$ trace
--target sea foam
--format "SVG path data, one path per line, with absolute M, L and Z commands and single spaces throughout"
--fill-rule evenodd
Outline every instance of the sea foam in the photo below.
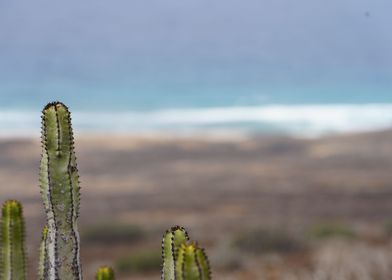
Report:
M 228 132 L 246 134 L 268 134 L 275 133 L 299 136 L 315 136 L 327 134 L 378 130 L 392 127 L 392 104 L 338 104 L 336 105 L 273 105 L 237 107 L 194 108 L 186 109 L 169 109 L 150 111 L 95 112 L 91 111 L 81 112 L 77 111 L 73 112 L 73 120 L 75 131 L 79 133 L 108 133 L 131 134 L 156 133 L 183 134 Z M 25 111 L 3 110 L 0 114 L 0 136 L 34 136 L 39 133 L 40 121 L 39 112 Z

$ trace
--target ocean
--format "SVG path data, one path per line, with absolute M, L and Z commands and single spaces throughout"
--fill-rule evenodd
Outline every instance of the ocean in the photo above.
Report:
M 319 103 L 311 98 L 306 99 L 302 96 L 293 94 L 285 96 L 281 95 L 270 96 L 266 93 L 258 94 L 250 93 L 237 95 L 229 92 L 218 94 L 192 94 L 188 93 L 184 95 L 158 92 L 154 94 L 126 94 L 122 93 L 98 94 L 49 94 L 17 93 L 6 95 L 0 95 L 2 101 L 0 107 L 0 136 L 6 137 L 21 136 L 37 136 L 40 131 L 40 112 L 43 106 L 49 101 L 60 100 L 67 104 L 72 112 L 75 133 L 151 135 L 167 134 L 177 136 L 207 135 L 212 136 L 227 136 L 272 134 L 289 135 L 300 137 L 314 137 L 329 134 L 370 131 L 392 128 L 392 100 L 389 100 L 389 95 L 384 95 L 384 103 L 369 94 L 367 101 L 366 96 L 362 95 L 361 99 L 350 103 L 341 96 L 334 102 L 320 98 Z

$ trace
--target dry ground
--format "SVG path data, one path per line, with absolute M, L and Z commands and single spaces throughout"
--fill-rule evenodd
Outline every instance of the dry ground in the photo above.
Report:
M 148 240 L 127 246 L 90 245 L 82 246 L 85 273 L 90 278 L 96 266 L 104 262 L 110 263 L 120 255 L 139 248 L 160 246 L 160 236 L 163 230 L 175 224 L 181 224 L 189 229 L 192 236 L 208 249 L 214 266 L 215 279 L 362 279 L 391 279 L 389 240 L 384 231 L 384 224 L 392 218 L 392 131 L 373 133 L 335 136 L 309 140 L 280 137 L 257 137 L 249 139 L 221 140 L 128 137 L 84 136 L 76 137 L 76 149 L 82 185 L 82 213 L 80 223 L 81 230 L 97 223 L 107 222 L 137 225 L 149 232 Z M 44 222 L 44 213 L 40 204 L 37 174 L 39 166 L 40 147 L 38 139 L 1 139 L 0 144 L 0 194 L 3 199 L 14 198 L 20 199 L 25 205 L 29 252 L 31 263 L 30 273 L 33 277 L 40 229 Z M 327 221 L 345 223 L 362 237 L 353 241 L 331 241 L 318 243 L 309 249 L 291 254 L 272 254 L 250 255 L 242 252 L 240 260 L 229 257 L 234 252 L 231 245 L 233 236 L 249 229 L 264 228 L 286 231 L 294 236 L 301 236 L 311 225 Z M 153 273 L 149 276 L 140 276 L 141 279 L 159 279 L 159 273 Z M 227 271 L 232 266 L 230 262 L 240 262 L 237 270 Z M 349 261 L 342 268 L 338 258 Z M 331 276 L 325 271 L 332 271 L 337 273 Z M 361 270 L 358 275 L 352 272 Z

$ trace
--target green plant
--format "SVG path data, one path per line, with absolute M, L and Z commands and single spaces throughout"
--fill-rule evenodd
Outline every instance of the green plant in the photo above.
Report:
M 355 233 L 351 228 L 342 224 L 334 223 L 321 223 L 315 225 L 311 227 L 308 233 L 309 237 L 317 239 L 338 238 L 354 238 L 356 234 Z
M 274 252 L 285 253 L 289 253 L 297 251 L 303 249 L 303 245 L 301 241 L 296 239 L 283 230 L 275 229 L 276 230 L 268 229 L 251 229 L 251 230 L 242 232 L 234 238 L 233 245 L 244 252 L 256 254 L 261 254 Z
M 116 223 L 112 223 L 107 222 L 99 224 L 93 225 L 82 231 L 81 238 L 83 241 L 83 243 L 103 243 L 107 244 L 122 243 L 134 243 L 139 241 L 146 237 L 147 234 L 143 228 L 137 225 L 131 225 Z
M 24 223 L 22 205 L 17 201 L 13 200 L 9 200 L 4 203 L 2 210 L 1 235 L 2 248 L 1 249 L 1 280 L 11 279 L 24 280 L 26 277 L 26 272 L 25 268 L 26 264 L 26 259 L 24 241 L 25 227 Z
M 96 280 L 114 280 L 115 278 L 113 269 L 111 267 L 103 266 L 99 268 L 96 274 Z
M 77 222 L 79 211 L 80 194 L 79 179 L 74 150 L 74 142 L 70 114 L 68 108 L 63 104 L 59 102 L 50 103 L 43 109 L 42 116 L 42 154 L 39 177 L 42 197 L 47 217 L 47 222 L 48 230 L 45 243 L 46 256 L 43 270 L 45 279 L 82 279 L 81 270 L 80 258 L 79 254 L 80 248 L 79 236 L 77 226 Z
M 80 196 L 79 178 L 74 149 L 74 143 L 70 113 L 67 107 L 61 102 L 53 102 L 46 105 L 42 112 L 42 154 L 40 166 L 39 178 L 41 193 L 46 214 L 47 225 L 43 229 L 41 242 L 39 250 L 40 254 L 38 270 L 39 279 L 46 280 L 82 280 L 82 272 L 80 258 L 80 242 L 77 222 L 79 214 Z M 177 227 L 165 233 L 163 248 L 163 280 L 199 280 L 210 279 L 209 267 L 206 255 L 196 244 L 187 242 L 187 234 L 183 228 Z M 26 280 L 25 266 L 26 262 L 24 238 L 24 223 L 21 203 L 14 200 L 8 200 L 3 206 L 1 228 L 1 260 L 0 264 L 1 280 Z M 96 275 L 96 280 L 114 280 L 113 270 L 109 267 L 100 267 Z
M 186 280 L 211 279 L 210 266 L 204 250 L 198 247 L 197 243 L 189 242 L 189 236 L 183 227 L 177 226 L 165 232 L 162 243 L 162 254 L 163 260 L 162 275 L 162 279 L 167 280 Z

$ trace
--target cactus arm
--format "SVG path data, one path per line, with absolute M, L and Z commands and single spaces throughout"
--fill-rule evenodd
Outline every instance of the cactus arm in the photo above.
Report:
M 178 252 L 178 257 L 176 261 L 176 279 L 181 280 L 198 280 L 202 279 L 202 274 L 200 266 L 197 260 L 196 253 L 197 246 L 194 244 L 187 245 L 183 243 Z
M 163 259 L 162 274 L 161 278 L 164 280 L 175 280 L 175 267 L 178 250 L 181 244 L 189 240 L 188 235 L 184 228 L 179 226 L 174 226 L 170 230 L 166 231 L 163 237 L 162 246 L 162 257 Z
M 173 238 L 173 247 L 174 257 L 176 258 L 177 256 L 179 247 L 184 243 L 188 241 L 189 241 L 189 237 L 187 231 L 182 227 L 177 226 L 171 229 Z
M 206 280 L 211 280 L 211 274 L 209 261 L 205 252 L 204 249 L 198 248 L 196 250 L 196 258 L 200 271 L 201 275 L 201 279 Z
M 39 249 L 39 259 L 38 272 L 38 276 L 39 280 L 43 280 L 45 279 L 45 275 L 47 272 L 48 267 L 47 247 L 47 246 L 48 226 L 46 224 L 44 228 L 43 228 L 41 241 Z
M 57 279 L 68 280 L 77 280 L 82 279 L 79 253 L 80 243 L 77 228 L 77 220 L 79 212 L 79 202 L 80 198 L 78 176 L 74 151 L 73 133 L 72 133 L 70 113 L 65 105 L 59 102 L 50 103 L 43 109 L 42 116 L 42 156 L 40 168 L 40 179 L 41 193 L 46 211 L 48 228 L 47 249 L 48 270 L 45 274 L 45 278 L 51 280 Z
M 177 280 L 185 280 L 184 268 L 185 268 L 184 264 L 185 258 L 184 250 L 181 246 L 178 251 L 178 256 L 175 262 L 174 271 L 175 269 L 175 275 L 174 279 Z
M 99 268 L 96 274 L 96 280 L 115 280 L 115 277 L 113 269 L 111 267 L 103 266 Z
M 1 280 L 26 280 L 26 259 L 24 239 L 25 233 L 23 214 L 23 210 L 21 205 L 18 201 L 10 200 L 4 203 L 2 210 L 1 233 L 1 245 L 2 243 L 1 252 Z
M 173 248 L 172 233 L 169 231 L 167 231 L 164 236 L 163 238 L 162 247 L 162 259 L 163 257 L 162 274 L 161 279 L 164 280 L 174 280 L 174 256 L 172 248 Z

